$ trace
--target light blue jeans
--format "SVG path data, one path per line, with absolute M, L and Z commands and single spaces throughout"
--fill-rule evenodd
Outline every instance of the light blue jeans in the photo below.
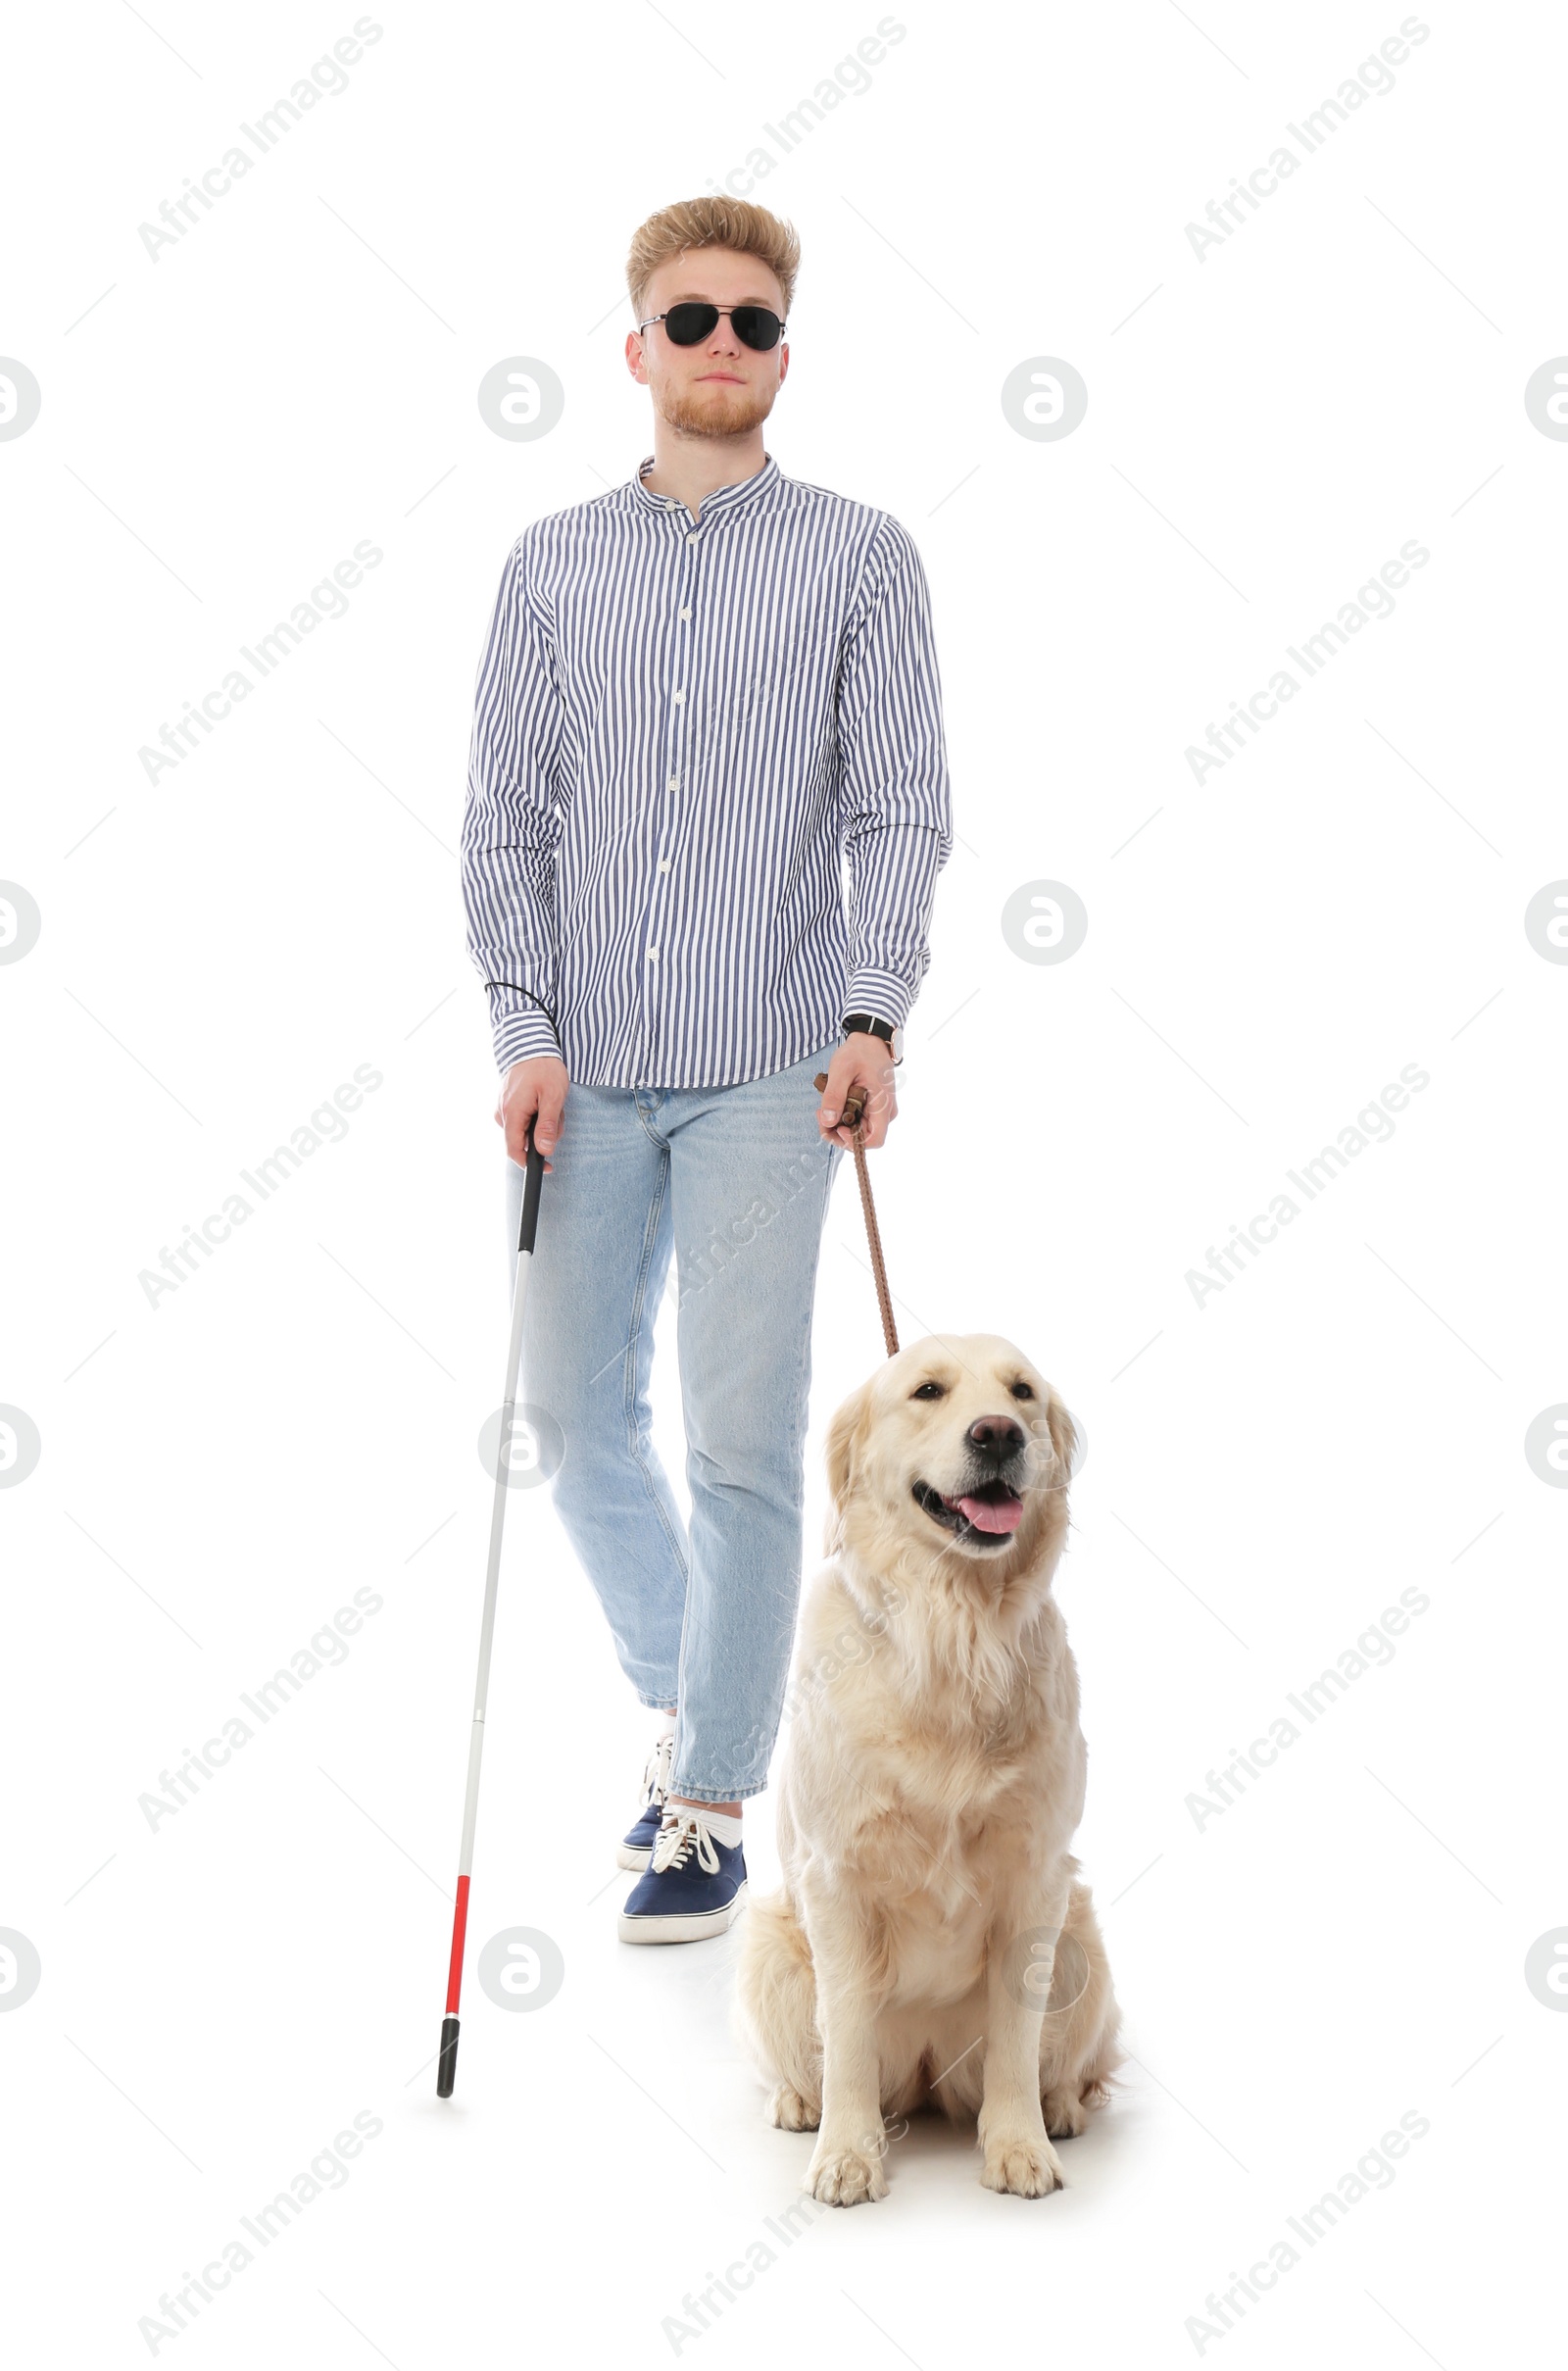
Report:
M 750 1082 L 710 1088 L 571 1086 L 542 1193 L 523 1326 L 521 1398 L 555 1417 L 565 1447 L 551 1486 L 555 1507 L 605 1610 L 621 1665 L 645 1704 L 678 1709 L 678 1743 L 670 1792 L 695 1801 L 727 1802 L 762 1792 L 781 1717 L 801 1582 L 805 1439 L 811 1365 L 811 1320 L 821 1234 L 843 1149 L 818 1133 L 815 1078 L 838 1048 L 837 1038 L 798 1063 Z M 677 1258 L 677 1342 L 692 1509 L 689 1537 L 649 1432 L 653 1333 L 673 1249 Z M 514 1277 L 524 1169 L 507 1159 L 508 1277 Z

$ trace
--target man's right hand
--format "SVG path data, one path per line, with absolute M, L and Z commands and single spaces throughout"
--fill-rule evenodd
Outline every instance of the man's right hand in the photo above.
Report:
M 533 1138 L 544 1159 L 546 1174 L 553 1168 L 548 1156 L 555 1148 L 564 1124 L 564 1110 L 569 1084 L 565 1063 L 556 1057 L 539 1057 L 516 1062 L 507 1070 L 501 1084 L 495 1117 L 504 1130 L 507 1154 L 519 1166 L 525 1165 L 527 1155 L 526 1138 L 530 1120 L 536 1119 Z

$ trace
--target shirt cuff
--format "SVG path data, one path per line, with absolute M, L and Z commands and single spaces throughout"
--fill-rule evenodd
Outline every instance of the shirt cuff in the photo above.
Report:
M 914 999 L 913 993 L 904 980 L 889 972 L 870 968 L 860 968 L 852 973 L 842 1006 L 841 1016 L 858 1013 L 868 1013 L 896 1027 L 904 1027 Z
M 547 1014 L 534 1005 L 514 1007 L 501 1013 L 492 1024 L 493 1045 L 499 1069 L 503 1074 L 517 1062 L 549 1056 L 559 1060 L 564 1059 L 555 1030 Z

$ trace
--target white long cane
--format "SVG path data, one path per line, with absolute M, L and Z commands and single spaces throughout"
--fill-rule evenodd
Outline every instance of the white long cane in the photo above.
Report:
M 471 1866 L 476 1824 L 486 1704 L 500 1572 L 512 1432 L 519 1378 L 524 1312 L 544 1168 L 544 1155 L 536 1148 L 530 1121 L 517 1258 L 514 1278 L 505 1398 L 503 1406 L 468 1763 L 445 2016 L 442 2027 L 437 2085 L 438 2098 L 449 2099 L 454 2091 L 460 2025 L 460 2004 Z

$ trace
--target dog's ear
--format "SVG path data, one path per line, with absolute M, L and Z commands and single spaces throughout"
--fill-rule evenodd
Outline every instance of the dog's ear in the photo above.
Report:
M 862 1385 L 842 1403 L 830 1421 L 824 1451 L 829 1506 L 824 1532 L 824 1553 L 830 1556 L 838 1552 L 843 1543 L 843 1510 L 848 1498 L 856 1451 L 864 1435 L 868 1402 L 867 1388 Z
M 1080 1436 L 1070 1412 L 1053 1386 L 1048 1394 L 1047 1422 L 1057 1466 L 1055 1486 L 1064 1489 L 1082 1461 Z

